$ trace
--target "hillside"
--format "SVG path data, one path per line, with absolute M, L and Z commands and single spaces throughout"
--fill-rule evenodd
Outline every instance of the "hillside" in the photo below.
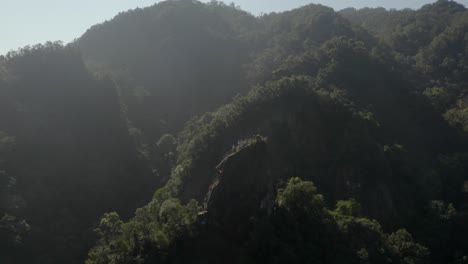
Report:
M 6 253 L 15 253 L 16 243 L 23 244 L 17 255 L 13 254 L 13 259 L 23 259 L 27 262 L 34 260 L 38 263 L 47 263 L 69 261 L 71 252 L 82 254 L 93 238 L 92 225 L 100 215 L 111 208 L 129 216 L 134 211 L 131 207 L 142 205 L 144 200 L 149 198 L 151 190 L 157 186 L 144 162 L 138 156 L 129 134 L 114 85 L 110 80 L 96 78 L 85 67 L 80 54 L 76 49 L 55 43 L 49 43 L 8 54 L 2 63 L 3 73 L 1 77 L 1 120 L 2 142 L 11 142 L 1 158 L 6 160 L 2 165 L 2 180 L 10 183 L 6 192 L 8 202 L 0 209 L 7 214 L 2 221 L 2 229 L 9 230 L 2 238 L 2 261 L 13 262 Z M 23 232 L 8 216 L 27 221 L 30 231 L 27 239 L 21 237 Z M 11 236 L 13 241 L 3 241 Z
M 0 263 L 84 263 L 89 264 L 174 263 L 468 263 L 468 71 L 468 10 L 454 1 L 441 0 L 417 10 L 347 9 L 337 12 L 326 6 L 311 4 L 294 10 L 255 17 L 235 6 L 213 1 L 207 4 L 190 0 L 162 1 L 152 6 L 121 13 L 110 20 L 94 26 L 72 44 L 49 43 L 21 49 L 0 58 L 0 217 Z

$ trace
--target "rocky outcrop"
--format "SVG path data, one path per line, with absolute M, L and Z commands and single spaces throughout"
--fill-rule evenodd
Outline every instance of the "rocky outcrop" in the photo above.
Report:
M 248 229 L 249 222 L 251 217 L 259 212 L 262 205 L 262 201 L 268 192 L 270 182 L 266 168 L 267 144 L 263 139 L 258 139 L 225 158 L 217 167 L 219 175 L 219 184 L 212 186 L 212 188 L 208 202 L 208 218 L 209 224 L 217 227 L 223 229 L 224 233 L 234 238 L 241 238 L 246 234 L 242 234 Z

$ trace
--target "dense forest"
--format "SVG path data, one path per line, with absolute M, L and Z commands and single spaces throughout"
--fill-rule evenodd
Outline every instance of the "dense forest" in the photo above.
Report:
M 255 16 L 234 5 L 215 1 L 204 3 L 193 0 L 167 0 L 142 9 L 129 10 L 93 27 L 70 44 L 54 42 L 25 47 L 0 56 L 0 263 L 56 264 L 237 263 L 339 263 L 468 264 L 468 10 L 456 1 L 440 0 L 416 10 L 387 10 L 383 8 L 346 9 L 337 11 L 325 6 L 312 4 L 290 11 Z

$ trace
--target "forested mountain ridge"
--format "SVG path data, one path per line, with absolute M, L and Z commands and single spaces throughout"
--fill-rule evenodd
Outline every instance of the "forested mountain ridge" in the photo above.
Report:
M 9 176 L 15 192 L 6 207 L 2 209 L 2 215 L 6 210 L 5 229 L 10 229 L 13 237 L 19 236 L 22 248 L 28 254 L 14 256 L 19 260 L 29 261 L 32 256 L 37 263 L 45 263 L 70 261 L 70 251 L 87 248 L 86 242 L 93 238 L 91 227 L 96 218 L 111 207 L 125 214 L 131 214 L 133 210 L 127 207 L 140 204 L 149 197 L 150 186 L 156 186 L 151 177 L 151 172 L 139 158 L 131 140 L 114 85 L 110 80 L 100 79 L 87 70 L 78 50 L 72 47 L 64 47 L 57 43 L 48 43 L 8 54 L 1 63 L 5 70 L 2 78 L 1 131 L 6 131 L 9 136 L 1 142 L 15 142 L 14 147 L 9 148 L 5 170 Z M 22 228 L 13 227 L 9 217 L 13 217 L 26 220 L 30 229 L 28 239 L 21 238 Z M 2 252 L 2 261 L 14 262 Z M 13 253 L 15 246 L 10 250 L 8 244 L 2 248 Z M 132 188 L 133 182 L 139 182 L 138 188 Z M 145 182 L 149 188 L 144 191 Z
M 255 17 L 235 6 L 213 1 L 207 4 L 189 0 L 161 2 L 150 7 L 121 13 L 111 20 L 92 27 L 72 44 L 49 43 L 22 49 L 0 58 L 0 214 L 5 215 L 0 221 L 1 261 L 12 263 L 83 263 L 88 249 L 88 263 L 468 263 L 468 245 L 465 238 L 468 233 L 468 116 L 466 72 L 467 44 L 467 9 L 454 1 L 441 0 L 417 10 L 348 9 L 337 12 L 325 6 L 312 4 L 294 10 Z
M 127 104 L 132 123 L 151 139 L 166 133 L 175 133 L 195 114 L 200 114 L 226 103 L 235 95 L 246 91 L 247 87 L 242 66 L 249 62 L 249 51 L 246 41 L 241 37 L 244 31 L 251 28 L 257 23 L 254 17 L 244 12 L 215 4 L 210 5 L 189 1 L 166 1 L 151 7 L 120 14 L 110 21 L 93 27 L 80 38 L 77 43 L 85 59 L 98 65 L 104 65 L 108 68 L 124 70 L 132 81 L 143 90 L 136 96 L 132 91 L 123 99 L 131 101 Z M 140 101 L 135 105 L 134 100 Z
M 362 27 L 372 32 L 384 43 L 388 45 L 395 51 L 424 78 L 417 78 L 414 87 L 428 97 L 436 108 L 443 113 L 447 120 L 453 125 L 458 126 L 466 131 L 466 106 L 465 99 L 467 95 L 466 82 L 466 46 L 467 12 L 464 6 L 453 1 L 438 1 L 431 5 L 427 5 L 419 10 L 388 11 L 383 9 L 363 9 L 359 10 L 347 9 L 340 12 L 355 25 Z

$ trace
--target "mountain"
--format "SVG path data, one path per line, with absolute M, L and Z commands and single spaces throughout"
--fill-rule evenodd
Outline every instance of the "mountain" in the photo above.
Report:
M 8 133 L 15 143 L 14 148 L 10 149 L 5 166 L 8 173 L 14 180 L 16 195 L 12 204 L 7 206 L 7 213 L 26 221 L 30 227 L 29 239 L 23 239 L 23 252 L 13 255 L 14 260 L 33 261 L 37 263 L 70 262 L 70 254 L 83 254 L 89 242 L 94 238 L 91 227 L 98 217 L 111 208 L 127 215 L 132 213 L 131 207 L 141 205 L 150 195 L 151 188 L 156 186 L 150 172 L 138 156 L 130 138 L 114 84 L 109 80 L 98 78 L 87 70 L 77 49 L 63 46 L 57 43 L 46 44 L 23 49 L 7 55 L 1 63 L 4 70 L 1 79 L 2 105 L 0 130 Z M 2 247 L 2 258 L 12 251 L 11 246 Z M 4 262 L 14 262 L 7 257 Z
M 256 17 L 236 7 L 215 1 L 206 4 L 190 0 L 173 0 L 122 13 L 110 20 L 92 27 L 72 44 L 49 43 L 24 48 L 0 58 L 0 213 L 1 261 L 8 263 L 84 263 L 89 264 L 178 263 L 466 263 L 468 256 L 468 159 L 467 20 L 467 8 L 453 1 L 441 0 L 417 10 L 347 9 L 337 12 L 328 7 L 313 4 L 289 11 Z
M 131 90 L 125 89 L 123 98 L 128 108 L 128 115 L 133 125 L 142 131 L 144 135 L 153 141 L 165 133 L 175 133 L 194 115 L 204 113 L 228 102 L 234 96 L 247 90 L 248 86 L 245 81 L 243 65 L 249 62 L 248 43 L 241 37 L 245 28 L 253 26 L 257 23 L 254 17 L 242 11 L 218 4 L 206 5 L 199 2 L 185 1 L 166 1 L 148 8 L 135 10 L 120 14 L 110 21 L 92 27 L 75 43 L 80 49 L 86 61 L 99 67 L 125 72 L 127 78 L 131 84 Z M 132 89 L 139 86 L 138 90 Z

